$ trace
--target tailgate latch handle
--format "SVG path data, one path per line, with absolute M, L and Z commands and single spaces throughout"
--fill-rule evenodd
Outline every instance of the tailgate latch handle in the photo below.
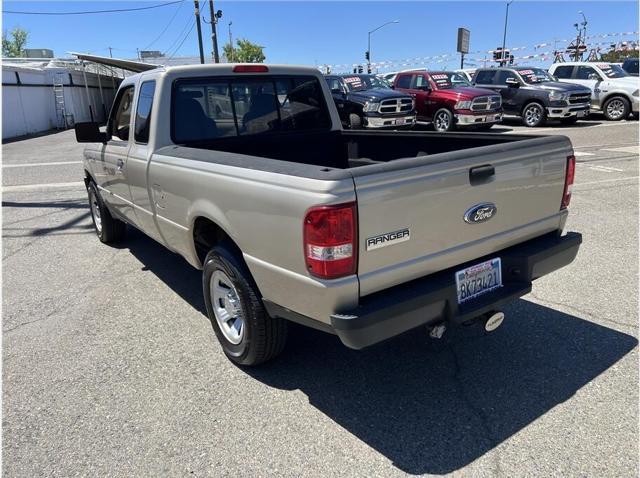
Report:
M 483 165 L 471 168 L 469 171 L 469 179 L 472 186 L 486 182 L 488 182 L 495 174 L 495 169 L 492 165 L 488 164 L 489 165 Z

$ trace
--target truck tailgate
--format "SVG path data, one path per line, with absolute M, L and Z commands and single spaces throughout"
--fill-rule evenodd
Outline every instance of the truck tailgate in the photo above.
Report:
M 569 140 L 562 136 L 527 138 L 508 143 L 395 161 L 369 168 L 355 168 L 353 172 L 358 204 L 359 252 L 358 274 L 362 296 L 463 263 L 546 233 L 563 228 L 567 211 L 560 211 L 568 155 L 573 154 Z M 480 204 L 494 204 L 497 211 L 485 222 L 467 223 L 464 218 L 467 211 Z M 488 172 L 493 167 L 495 174 L 470 180 L 470 171 Z M 484 170 L 477 168 L 482 166 L 489 166 Z

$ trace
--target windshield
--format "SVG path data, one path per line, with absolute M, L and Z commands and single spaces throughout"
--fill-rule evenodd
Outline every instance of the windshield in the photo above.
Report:
M 613 64 L 607 63 L 598 63 L 597 65 L 605 76 L 609 78 L 620 78 L 624 77 L 629 76 L 627 72 L 621 68 L 621 66 Z
M 542 69 L 538 68 L 528 68 L 526 69 L 518 69 L 516 70 L 521 76 L 525 83 L 532 84 L 553 81 L 558 81 L 546 71 Z
M 459 87 L 471 86 L 471 84 L 465 77 L 458 73 L 452 72 L 435 72 L 430 74 L 430 76 L 437 86 L 438 89 L 449 89 Z
M 379 88 L 390 89 L 390 85 L 384 80 L 380 78 L 373 75 L 355 75 L 344 77 L 345 83 L 350 91 L 361 91 L 370 89 L 375 88 Z

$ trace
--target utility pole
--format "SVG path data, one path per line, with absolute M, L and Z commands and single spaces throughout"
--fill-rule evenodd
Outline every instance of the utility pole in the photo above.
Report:
M 112 47 L 108 47 L 110 53 L 110 57 L 113 58 L 112 51 Z
M 194 0 L 196 23 L 198 38 L 200 61 L 201 64 L 204 64 L 204 56 L 202 40 L 201 25 L 200 19 L 199 4 L 199 0 Z
M 209 5 L 211 20 L 211 24 L 212 34 L 211 34 L 213 50 L 213 57 L 214 63 L 219 63 L 219 57 L 217 37 L 217 25 L 218 21 L 222 16 L 222 11 L 220 10 L 214 13 L 214 7 L 213 0 L 209 0 Z
M 231 58 L 227 60 L 231 60 L 229 61 L 232 62 L 234 61 L 234 51 L 232 39 L 232 33 L 231 28 L 232 24 L 231 20 L 228 25 L 229 38 L 229 42 Z
M 510 4 L 515 0 L 508 0 L 506 4 L 505 24 L 504 25 L 503 43 L 502 46 L 501 57 L 500 66 L 505 66 L 506 64 L 505 50 L 506 44 L 507 25 L 508 23 L 508 13 Z

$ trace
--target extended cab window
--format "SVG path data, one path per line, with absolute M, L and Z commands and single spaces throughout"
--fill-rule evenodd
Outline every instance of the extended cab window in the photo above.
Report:
M 129 137 L 130 127 L 131 113 L 134 91 L 133 85 L 125 88 L 120 92 L 116 103 L 112 111 L 112 115 L 110 119 L 109 131 L 115 136 L 124 141 L 128 141 Z
M 501 85 L 507 85 L 506 80 L 509 79 L 514 79 L 519 81 L 518 77 L 517 76 L 514 72 L 506 70 L 500 70 L 497 77 L 496 84 Z
M 429 86 L 429 83 L 427 79 L 424 75 L 419 74 L 417 75 L 412 75 L 411 89 L 424 89 L 424 88 Z
M 474 83 L 479 84 L 492 84 L 496 71 L 494 70 L 482 70 L 477 72 L 474 78 Z
M 565 66 L 560 66 L 555 69 L 553 73 L 553 74 L 556 78 L 563 79 L 570 79 L 572 74 L 573 68 L 573 66 L 563 65 Z
M 174 142 L 180 144 L 193 141 L 203 141 L 232 136 L 258 134 L 282 131 L 291 131 L 317 129 L 328 129 L 331 123 L 319 82 L 315 77 L 284 77 L 252 78 L 243 77 L 236 79 L 211 79 L 181 80 L 177 81 L 173 91 L 172 132 Z
M 149 130 L 150 118 L 155 88 L 155 81 L 148 81 L 143 83 L 140 88 L 136 111 L 136 115 L 134 127 L 134 138 L 136 142 L 146 144 L 149 139 Z

